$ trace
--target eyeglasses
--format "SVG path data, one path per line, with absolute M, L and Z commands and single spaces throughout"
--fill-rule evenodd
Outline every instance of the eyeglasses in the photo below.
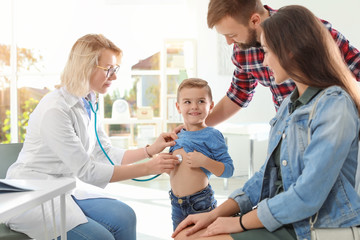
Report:
M 115 67 L 105 68 L 98 65 L 95 67 L 97 67 L 104 70 L 105 71 L 107 71 L 106 77 L 108 78 L 112 76 L 115 73 L 117 73 L 120 67 L 119 65 L 113 66 Z

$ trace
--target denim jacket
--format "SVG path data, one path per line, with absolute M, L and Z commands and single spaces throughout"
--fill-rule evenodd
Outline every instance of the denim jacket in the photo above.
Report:
M 296 109 L 293 113 L 289 115 L 289 108 L 291 104 L 290 96 L 285 99 L 274 118 L 270 121 L 271 127 L 267 157 L 266 162 L 254 176 L 245 183 L 244 187 L 233 192 L 230 197 L 238 203 L 241 213 L 245 213 L 251 211 L 253 207 L 258 206 L 258 217 L 268 231 L 273 231 L 287 224 L 292 224 L 299 239 L 310 239 L 310 230 L 309 219 L 319 211 L 319 215 L 315 228 L 330 228 L 355 226 L 360 224 L 360 199 L 355 190 L 355 175 L 357 164 L 359 121 L 357 109 L 349 95 L 339 87 L 334 86 L 326 89 L 323 95 L 318 94 L 307 104 Z M 277 173 L 272 154 L 282 137 L 282 143 L 280 156 L 281 170 L 284 188 L 284 192 L 275 195 L 275 182 L 277 178 Z M 309 115 L 315 102 L 319 98 L 313 119 L 309 122 Z M 311 141 L 308 145 L 308 128 L 310 128 Z

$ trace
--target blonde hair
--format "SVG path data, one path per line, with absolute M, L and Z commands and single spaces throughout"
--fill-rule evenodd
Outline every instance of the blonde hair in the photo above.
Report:
M 119 48 L 112 42 L 100 34 L 88 34 L 80 38 L 79 38 L 73 46 L 69 55 L 67 62 L 61 75 L 61 83 L 59 87 L 66 87 L 67 91 L 76 96 L 82 97 L 89 93 L 90 89 L 90 78 L 94 70 L 98 64 L 98 61 L 104 49 L 108 49 L 112 51 L 116 54 L 116 57 L 120 60 L 122 53 L 121 49 Z
M 182 81 L 177 90 L 177 102 L 179 102 L 179 98 L 181 90 L 185 88 L 205 88 L 207 91 L 210 99 L 212 102 L 212 93 L 211 89 L 208 84 L 208 82 L 202 79 L 196 78 L 190 78 Z

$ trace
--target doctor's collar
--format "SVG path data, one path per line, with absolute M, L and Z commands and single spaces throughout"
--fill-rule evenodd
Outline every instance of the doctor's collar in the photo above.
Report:
M 85 95 L 85 98 L 87 101 L 91 101 L 93 103 L 97 101 L 97 99 L 96 95 L 92 90 L 86 97 Z

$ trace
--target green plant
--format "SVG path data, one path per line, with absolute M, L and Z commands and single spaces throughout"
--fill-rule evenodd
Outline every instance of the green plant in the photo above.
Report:
M 153 109 L 154 112 L 154 116 L 159 116 L 160 114 L 160 108 L 159 110 L 160 104 L 160 90 L 158 86 L 154 84 L 150 86 L 146 91 L 147 96 L 150 101 L 150 104 Z
M 24 102 L 24 105 L 22 105 L 20 110 L 21 114 L 19 116 L 18 120 L 19 134 L 19 138 L 20 142 L 23 142 L 25 138 L 26 130 L 27 125 L 28 127 L 28 122 L 30 115 L 38 103 L 39 101 L 32 98 L 29 99 Z M 10 128 L 11 128 L 10 124 L 10 110 L 6 110 L 6 117 L 3 123 L 3 125 L 2 130 L 5 136 L 5 140 L 3 140 L 3 143 L 10 143 L 11 139 Z
M 1 73 L 4 73 L 6 69 L 10 69 L 10 62 L 11 46 L 4 44 L 0 44 L 0 78 L 2 88 L 0 89 L 2 98 L 0 104 L 0 119 L 4 119 L 4 121 L 0 121 L 0 142 L 6 143 L 11 141 L 10 126 L 10 110 L 9 112 L 10 104 L 10 79 L 8 75 L 2 75 Z M 42 67 L 40 64 L 43 59 L 39 52 L 32 49 L 23 48 L 17 47 L 17 67 L 18 71 L 40 71 Z M 32 98 L 29 98 L 29 92 L 25 89 L 20 91 L 22 92 L 18 92 L 19 105 L 23 103 L 23 106 L 19 107 L 19 115 L 18 124 L 27 124 L 27 122 L 29 115 L 37 104 L 38 101 Z M 22 141 L 24 140 L 25 129 L 25 125 L 20 125 L 19 134 L 19 140 Z M 29 109 L 24 111 L 23 109 Z M 17 80 L 13 79 L 12 81 Z

